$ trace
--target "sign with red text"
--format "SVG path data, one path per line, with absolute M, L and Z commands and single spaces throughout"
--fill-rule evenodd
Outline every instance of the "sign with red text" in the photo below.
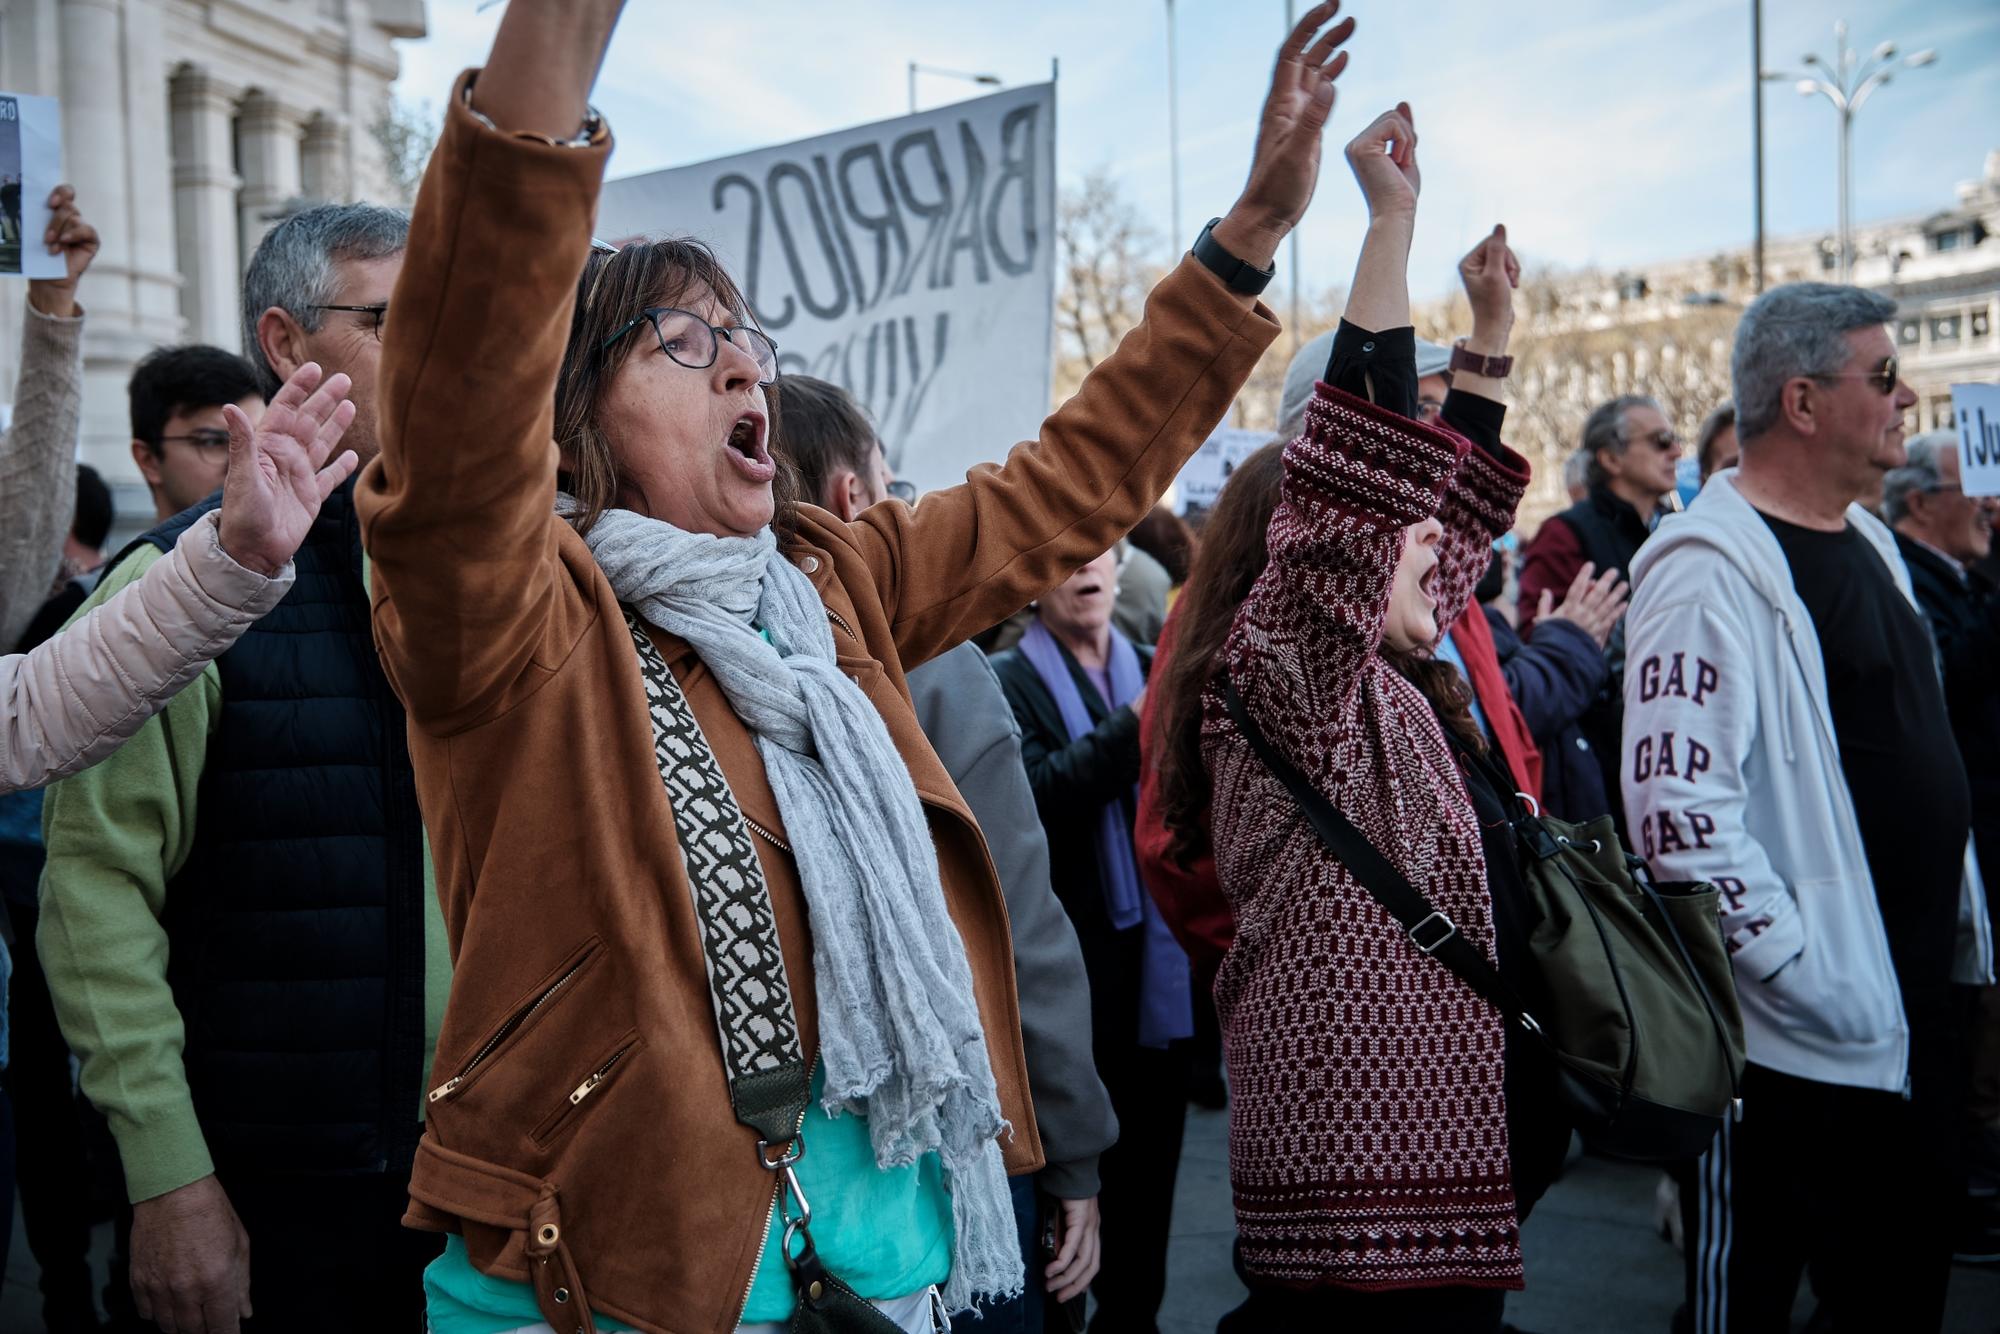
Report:
M 61 180 L 61 106 L 55 98 L 0 91 L 0 275 L 39 279 L 66 277 L 67 261 L 61 254 L 51 255 L 42 240 L 51 215 L 46 200 Z

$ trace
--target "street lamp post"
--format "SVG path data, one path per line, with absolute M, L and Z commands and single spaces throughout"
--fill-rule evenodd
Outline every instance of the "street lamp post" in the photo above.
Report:
M 917 76 L 921 73 L 939 77 L 953 78 L 983 86 L 1001 86 L 1003 82 L 999 76 L 989 73 L 972 73 L 921 64 L 911 60 L 908 64 L 908 97 L 910 114 L 914 114 L 918 111 L 917 96 Z
M 1848 30 L 1845 21 L 1835 21 L 1835 56 L 1830 62 L 1813 53 L 1804 55 L 1803 64 L 1821 71 L 1815 76 L 1768 70 L 1759 71 L 1764 80 L 1793 82 L 1801 96 L 1825 95 L 1839 115 L 1837 279 L 1844 284 L 1850 279 L 1853 256 L 1851 233 L 1851 129 L 1853 117 L 1875 89 L 1889 82 L 1896 70 L 1923 67 L 1936 61 L 1936 51 L 1928 49 L 1898 58 L 1895 43 L 1882 41 L 1864 61 L 1847 43 Z

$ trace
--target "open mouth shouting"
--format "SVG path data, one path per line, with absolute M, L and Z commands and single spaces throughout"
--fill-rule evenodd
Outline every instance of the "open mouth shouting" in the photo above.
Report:
M 1438 574 L 1438 565 L 1433 561 L 1432 566 L 1418 579 L 1418 590 L 1432 607 L 1436 606 L 1437 601 L 1435 589 L 1435 585 Z
M 726 452 L 741 475 L 748 481 L 758 484 L 768 484 L 774 479 L 777 469 L 768 447 L 768 423 L 764 413 L 749 409 L 735 420 L 725 442 Z

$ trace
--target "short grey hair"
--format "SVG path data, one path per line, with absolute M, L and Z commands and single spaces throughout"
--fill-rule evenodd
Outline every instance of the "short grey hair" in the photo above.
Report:
M 1562 471 L 1561 480 L 1566 492 L 1574 489 L 1588 486 L 1591 461 L 1591 457 L 1587 451 L 1578 449 L 1565 460 Z
M 333 302 L 336 290 L 336 261 L 380 259 L 401 252 L 407 245 L 409 215 L 401 210 L 368 203 L 318 205 L 288 216 L 263 237 L 244 276 L 242 310 L 244 352 L 256 370 L 261 389 L 268 400 L 283 384 L 257 340 L 257 323 L 263 312 L 274 306 L 289 313 L 308 333 L 319 329 L 325 314 L 314 307 Z
M 1883 520 L 1893 527 L 1910 515 L 1910 497 L 1916 494 L 1934 492 L 1943 485 L 1943 474 L 1938 460 L 1944 452 L 1955 452 L 1958 446 L 1957 434 L 1949 429 L 1917 435 L 1906 442 L 1907 461 L 1905 465 L 1889 471 L 1884 478 L 1882 508 Z
M 1731 359 L 1733 398 L 1738 410 L 1737 438 L 1743 446 L 1778 425 L 1783 385 L 1796 378 L 1838 375 L 1851 354 L 1846 335 L 1851 331 L 1884 324 L 1896 314 L 1896 302 L 1855 286 L 1801 281 L 1776 287 L 1756 299 L 1745 309 L 1737 328 Z
M 1587 469 L 1586 484 L 1591 491 L 1606 486 L 1611 477 L 1599 458 L 1600 451 L 1608 450 L 1615 455 L 1623 456 L 1630 443 L 1625 434 L 1625 420 L 1629 410 L 1644 406 L 1660 411 L 1659 403 L 1648 395 L 1621 395 L 1594 408 L 1583 426 L 1580 453 L 1584 455 Z

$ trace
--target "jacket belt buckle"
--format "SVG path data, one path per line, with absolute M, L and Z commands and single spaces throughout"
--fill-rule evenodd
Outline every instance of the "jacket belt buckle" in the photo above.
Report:
M 1458 933 L 1455 924 L 1444 912 L 1436 910 L 1407 930 L 1408 937 L 1423 953 L 1432 954 Z M 1442 930 L 1428 943 L 1419 934 L 1433 923 L 1441 923 Z

